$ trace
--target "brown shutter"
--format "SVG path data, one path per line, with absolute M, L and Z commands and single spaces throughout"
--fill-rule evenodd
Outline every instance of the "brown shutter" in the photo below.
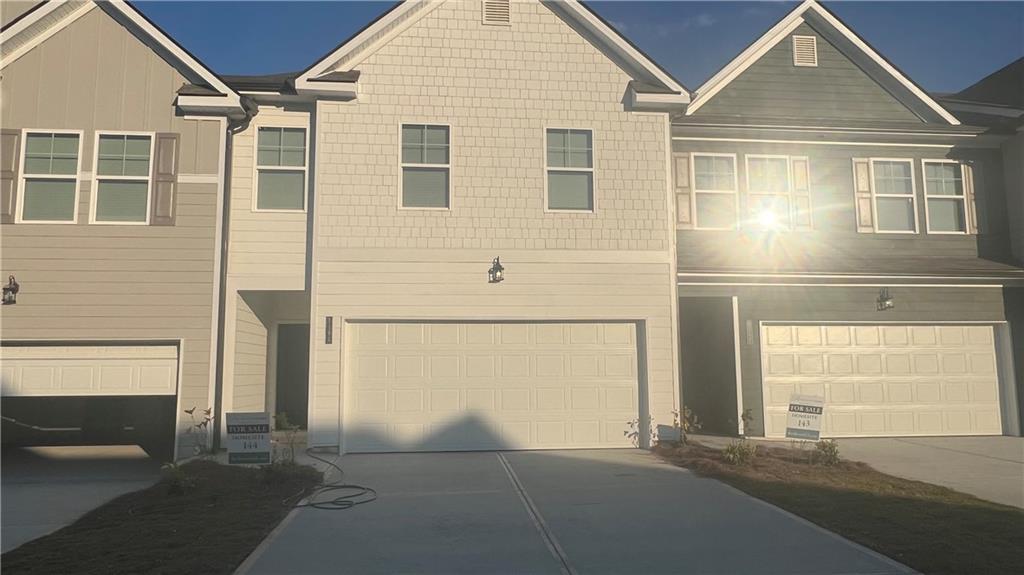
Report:
M 966 163 L 961 163 L 962 175 L 966 206 L 967 233 L 972 234 L 979 234 L 979 222 L 975 191 L 975 175 L 973 166 Z
M 873 196 L 873 185 L 870 172 L 870 160 L 863 158 L 853 158 L 854 182 L 854 193 L 856 216 L 856 227 L 858 233 L 874 233 Z
M 174 225 L 176 212 L 176 193 L 178 169 L 178 153 L 180 136 L 176 133 L 158 133 L 155 137 L 155 150 L 152 177 L 153 194 L 151 208 L 150 225 L 156 225 L 167 226 Z
M 793 229 L 800 231 L 807 231 L 812 229 L 812 220 L 809 163 L 809 159 L 805 157 L 791 157 L 792 187 L 792 207 Z
M 690 174 L 690 153 L 674 153 L 673 158 L 673 165 L 677 220 L 677 227 L 683 229 L 692 229 L 693 225 L 692 202 L 692 190 Z
M 15 222 L 18 177 L 20 150 L 20 130 L 4 129 L 0 133 L 0 223 L 8 224 Z

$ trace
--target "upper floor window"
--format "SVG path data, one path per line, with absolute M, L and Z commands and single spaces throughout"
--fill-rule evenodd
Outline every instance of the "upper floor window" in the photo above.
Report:
M 81 133 L 64 131 L 26 131 L 20 183 L 17 221 L 40 223 L 73 223 L 77 221 L 78 193 L 78 176 L 80 165 Z
M 736 166 L 736 156 L 731 154 L 693 154 L 693 169 L 695 216 L 695 229 L 724 230 L 736 229 L 737 216 L 738 188 Z
M 594 211 L 594 201 L 593 133 L 589 130 L 569 129 L 546 129 L 546 180 L 547 194 L 546 205 L 548 210 Z
M 307 172 L 307 137 L 305 128 L 271 127 L 258 127 L 256 171 L 257 175 L 257 190 L 254 208 L 259 211 L 301 211 L 305 209 Z
M 94 188 L 90 205 L 90 221 L 94 223 L 145 224 L 149 222 L 153 138 L 151 134 L 125 133 L 101 133 L 97 133 Z
M 787 156 L 769 156 L 747 155 L 746 160 L 747 192 L 748 209 L 753 226 L 768 229 L 790 229 L 791 200 L 790 161 Z
M 947 233 L 962 234 L 967 232 L 967 209 L 962 167 L 959 162 L 948 160 L 923 160 L 925 201 L 927 229 L 929 233 Z
M 408 208 L 445 209 L 450 208 L 450 127 L 442 125 L 404 124 L 401 128 L 401 207 Z
M 917 228 L 916 202 L 914 181 L 913 164 L 911 160 L 897 159 L 871 159 L 872 180 L 874 193 L 874 206 L 876 217 L 876 229 L 880 232 L 903 233 L 916 233 Z

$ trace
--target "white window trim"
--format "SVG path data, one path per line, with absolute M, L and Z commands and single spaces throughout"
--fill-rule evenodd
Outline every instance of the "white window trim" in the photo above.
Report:
M 874 234 L 919 234 L 919 220 L 917 196 L 915 163 L 912 158 L 894 158 L 874 157 L 869 159 L 869 169 L 871 181 L 871 190 Z M 875 162 L 900 162 L 908 164 L 911 168 L 911 184 L 912 192 L 910 196 L 899 194 L 878 194 L 875 176 Z M 879 230 L 879 216 L 877 198 L 897 198 L 904 199 L 911 198 L 914 221 L 914 229 L 911 231 Z
M 598 144 L 596 131 L 591 127 L 587 126 L 577 127 L 551 126 L 544 126 L 542 130 L 542 146 L 543 156 L 542 160 L 544 168 L 543 176 L 544 198 L 543 208 L 545 213 L 560 214 L 596 214 L 598 210 L 598 184 L 596 175 L 597 155 Z M 553 167 L 548 165 L 547 130 L 589 131 L 591 136 L 591 168 Z M 550 170 L 570 172 L 590 173 L 592 185 L 591 194 L 591 209 L 575 209 L 549 208 L 549 174 Z
M 734 153 L 718 153 L 694 152 L 690 154 L 691 164 L 690 168 L 691 188 L 693 192 L 691 196 L 691 212 L 693 215 L 693 230 L 718 231 L 732 231 L 738 229 L 741 216 L 739 201 L 738 168 L 738 156 Z M 721 157 L 730 158 L 733 163 L 733 190 L 729 191 L 721 190 L 698 190 L 696 183 L 696 161 L 697 157 Z M 736 217 L 731 227 L 704 227 L 700 225 L 697 209 L 697 200 L 698 194 L 709 194 L 730 195 L 734 196 L 735 213 Z
M 144 226 L 150 224 L 152 204 L 152 174 L 156 143 L 155 132 L 97 130 L 94 135 L 94 144 L 92 158 L 92 175 L 90 187 L 89 225 L 121 225 Z M 145 176 L 102 176 L 98 174 L 99 140 L 102 135 L 117 136 L 146 136 L 150 138 L 149 170 Z M 145 221 L 141 222 L 113 221 L 100 221 L 96 219 L 96 213 L 98 202 L 98 188 L 101 180 L 118 181 L 140 181 L 144 179 L 147 185 L 147 195 Z
M 772 231 L 763 229 L 757 222 L 750 219 L 754 215 L 750 213 L 750 196 L 785 196 L 787 200 L 786 224 L 779 226 L 778 230 L 787 231 L 793 231 L 794 201 L 793 190 L 792 157 L 785 155 L 757 154 L 745 154 L 744 158 L 745 176 L 745 192 L 747 197 L 748 211 L 744 220 L 748 222 L 750 227 L 763 231 Z M 786 191 L 782 193 L 756 192 L 751 189 L 750 182 L 750 159 L 768 159 L 783 160 L 786 165 Z
M 19 162 L 17 197 L 17 209 L 15 223 L 34 224 L 77 224 L 80 201 L 81 183 L 82 178 L 81 169 L 84 134 L 84 130 L 48 129 L 32 129 L 24 128 L 21 133 L 21 146 Z M 69 221 L 53 220 L 23 220 L 25 182 L 28 178 L 25 172 L 25 160 L 27 153 L 27 138 L 28 134 L 75 134 L 79 136 L 78 143 L 76 172 L 73 176 L 75 180 L 75 195 L 73 215 L 73 219 Z M 65 180 L 70 179 L 70 175 L 33 175 L 31 179 L 44 179 Z
M 436 211 L 447 212 L 453 210 L 454 198 L 453 189 L 454 185 L 453 170 L 454 131 L 451 124 L 441 123 L 433 121 L 403 121 L 398 124 L 398 164 L 397 185 L 398 193 L 397 202 L 399 210 L 426 211 Z M 446 127 L 448 131 L 448 164 L 420 163 L 404 163 L 402 159 L 402 150 L 403 146 L 402 135 L 403 126 L 417 126 Z M 404 206 L 404 171 L 407 168 L 448 169 L 447 207 Z
M 928 234 L 941 235 L 968 235 L 968 220 L 970 216 L 968 211 L 966 183 L 964 176 L 964 167 L 962 162 L 956 160 L 944 159 L 921 159 L 922 171 L 922 179 L 924 190 L 925 208 L 926 230 Z M 962 187 L 963 195 L 959 196 L 937 195 L 930 195 L 928 191 L 928 182 L 926 166 L 929 164 L 951 164 L 960 166 Z M 929 200 L 933 198 L 940 198 L 947 201 L 959 199 L 963 207 L 962 213 L 964 218 L 963 223 L 964 231 L 933 231 L 930 226 L 930 212 L 928 208 Z
M 308 206 L 309 149 L 310 128 L 306 125 L 290 125 L 286 123 L 264 123 L 254 125 L 253 138 L 252 204 L 251 211 L 255 213 L 288 213 L 293 214 L 306 213 Z M 302 167 L 294 166 L 259 166 L 259 129 L 270 129 L 300 129 L 304 130 L 305 145 L 304 150 L 304 163 Z M 303 184 L 302 193 L 303 205 L 301 209 L 290 209 L 276 208 L 270 209 L 258 207 L 259 185 L 259 174 L 260 170 L 269 171 L 285 171 L 292 172 L 301 170 L 303 174 L 302 180 Z

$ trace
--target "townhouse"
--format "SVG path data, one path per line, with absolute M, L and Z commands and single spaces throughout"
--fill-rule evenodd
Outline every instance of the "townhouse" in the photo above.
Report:
M 1 307 L 5 433 L 12 413 L 21 428 L 92 427 L 97 419 L 121 430 L 163 420 L 161 435 L 191 450 L 188 409 L 281 413 L 308 430 L 309 445 L 348 452 L 645 446 L 672 433 L 673 412 L 685 403 L 716 433 L 779 436 L 791 394 L 824 396 L 827 436 L 1019 434 L 1019 410 L 1009 309 L 1024 276 L 1010 238 L 1021 224 L 1007 215 L 1021 200 L 1020 182 L 1002 174 L 1012 169 L 1011 136 L 959 119 L 814 0 L 800 5 L 703 86 L 692 93 L 583 3 L 567 1 L 411 0 L 399 3 L 303 71 L 265 76 L 216 76 L 125 2 L 46 2 L 3 28 L 3 274 L 18 278 L 17 304 Z

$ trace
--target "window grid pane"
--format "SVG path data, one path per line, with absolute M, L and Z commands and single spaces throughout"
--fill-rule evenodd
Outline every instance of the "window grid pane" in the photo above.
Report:
M 715 191 L 730 192 L 736 192 L 735 170 L 734 159 L 730 157 L 694 156 L 695 187 L 698 191 L 715 192 Z
M 261 167 L 305 167 L 306 159 L 305 128 L 298 128 L 261 127 L 258 134 L 257 155 L 257 164 Z
M 566 171 L 548 170 L 548 208 L 555 210 L 593 210 L 593 173 L 588 171 Z
M 22 221 L 74 221 L 76 209 L 75 194 L 76 180 L 42 179 L 26 179 L 24 185 L 22 216 Z
M 120 180 L 108 180 L 98 182 L 95 221 L 112 222 L 145 222 L 147 218 L 148 202 L 148 183 L 144 181 Z
M 448 165 L 450 161 L 449 151 L 450 151 L 449 126 L 429 125 L 407 125 L 403 124 L 401 130 L 401 163 L 406 164 L 417 164 Z
M 589 169 L 593 167 L 592 131 L 586 130 L 557 129 L 547 129 L 547 155 L 549 168 L 574 168 Z
M 149 174 L 149 168 L 151 140 L 150 136 L 137 136 L 106 134 L 100 134 L 99 141 L 97 163 L 97 176 L 136 176 L 148 178 Z
M 961 168 L 959 164 L 943 163 L 925 163 L 925 170 L 926 192 L 927 196 L 964 196 Z
M 305 172 L 301 170 L 258 170 L 258 180 L 257 209 L 280 210 L 304 210 L 305 180 Z
M 966 229 L 966 213 L 963 198 L 933 198 L 928 201 L 929 231 L 935 232 L 964 233 Z
M 913 196 L 912 170 L 910 162 L 896 161 L 879 161 L 874 163 L 874 174 L 876 195 L 898 195 Z
M 79 139 L 78 134 L 30 133 L 26 137 L 25 162 L 25 175 L 77 175 Z

